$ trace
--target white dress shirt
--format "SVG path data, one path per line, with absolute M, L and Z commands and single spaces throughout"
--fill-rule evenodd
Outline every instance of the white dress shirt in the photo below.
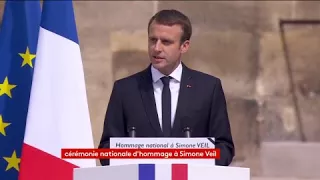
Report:
M 181 79 L 182 73 L 182 67 L 181 62 L 178 67 L 168 76 L 172 77 L 169 84 L 171 95 L 171 126 L 173 125 L 177 104 L 180 86 Z M 162 128 L 162 94 L 163 84 L 161 80 L 161 78 L 166 75 L 163 74 L 152 66 L 151 65 L 151 70 L 153 82 L 154 93 L 157 110 L 160 125 Z

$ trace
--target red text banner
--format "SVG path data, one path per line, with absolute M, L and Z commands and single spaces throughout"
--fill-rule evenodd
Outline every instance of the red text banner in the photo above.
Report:
M 220 159 L 220 150 L 218 149 L 61 149 L 61 157 L 65 159 L 96 159 Z

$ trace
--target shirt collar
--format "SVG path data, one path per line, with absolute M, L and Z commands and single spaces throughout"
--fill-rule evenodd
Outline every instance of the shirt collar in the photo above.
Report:
M 179 82 L 181 81 L 182 71 L 182 67 L 181 62 L 178 66 L 169 76 L 171 76 L 171 77 Z M 152 78 L 154 83 L 156 82 L 165 75 L 163 74 L 158 70 L 152 66 L 151 67 Z

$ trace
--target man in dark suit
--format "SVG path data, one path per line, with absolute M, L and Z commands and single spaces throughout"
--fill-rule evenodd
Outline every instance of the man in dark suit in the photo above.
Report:
M 136 137 L 184 137 L 183 129 L 187 127 L 191 129 L 191 137 L 215 137 L 215 146 L 220 149 L 221 158 L 216 161 L 216 165 L 226 166 L 230 164 L 234 156 L 234 147 L 227 110 L 226 102 L 220 79 L 191 69 L 181 62 L 181 55 L 187 51 L 189 47 L 192 30 L 190 21 L 185 15 L 178 11 L 174 10 L 162 10 L 153 16 L 150 20 L 148 26 L 148 48 L 151 64 L 144 70 L 128 77 L 115 81 L 106 114 L 104 126 L 99 148 L 109 148 L 109 137 L 128 137 L 128 128 L 134 127 L 136 132 Z M 102 165 L 108 165 L 109 160 L 100 160 Z

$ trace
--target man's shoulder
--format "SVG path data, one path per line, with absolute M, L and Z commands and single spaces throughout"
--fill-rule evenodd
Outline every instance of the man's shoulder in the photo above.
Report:
M 222 82 L 220 81 L 222 80 L 218 77 L 201 71 L 189 68 L 190 73 L 191 71 L 192 79 L 193 77 L 196 81 L 207 84 L 208 83 L 212 83 L 214 84 Z
M 190 69 L 190 73 L 192 77 L 193 81 L 196 86 L 201 87 L 200 91 L 203 93 L 205 92 L 209 92 L 210 94 L 213 92 L 220 92 L 220 93 L 224 91 L 222 85 L 222 80 L 217 76 L 207 73 L 192 69 Z
M 143 77 L 146 72 L 146 68 L 145 70 L 140 71 L 133 74 L 129 75 L 125 77 L 120 78 L 116 80 L 115 80 L 114 84 L 121 86 L 128 86 L 128 85 L 130 86 L 138 83 L 141 78 Z

